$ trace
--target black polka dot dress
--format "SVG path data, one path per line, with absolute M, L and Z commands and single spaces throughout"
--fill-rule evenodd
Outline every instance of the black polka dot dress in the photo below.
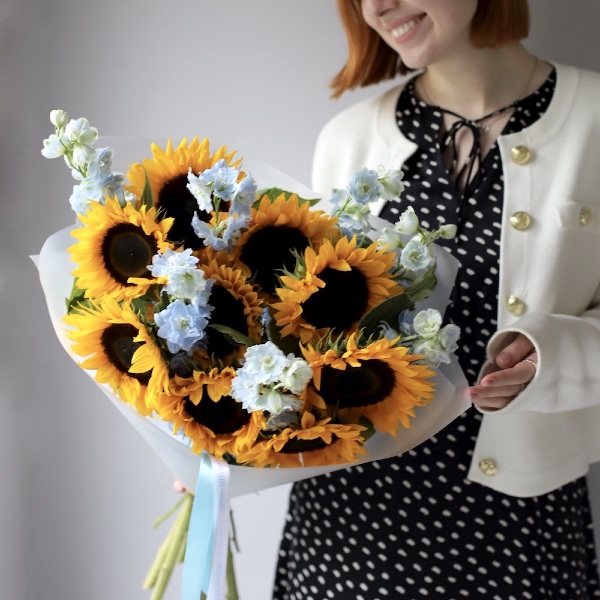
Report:
M 472 408 L 437 435 L 401 457 L 365 464 L 294 484 L 277 565 L 273 600 L 371 600 L 403 597 L 408 599 L 577 600 L 600 598 L 600 588 L 586 480 L 581 478 L 546 495 L 530 498 L 514 498 L 465 479 L 482 417 Z M 406 187 L 401 203 L 385 206 L 382 216 L 392 221 L 411 203 L 428 228 L 443 223 L 457 223 L 459 235 L 446 246 L 462 263 L 446 318 L 462 326 L 459 360 L 469 380 L 474 382 L 484 359 L 486 343 L 497 327 L 498 267 L 503 188 L 502 166 L 497 145 L 483 158 L 471 189 L 464 194 L 451 183 L 438 143 L 442 117 L 441 111 L 418 100 L 411 82 L 398 99 L 398 125 L 405 136 L 418 144 L 419 149 L 403 167 Z M 554 72 L 537 92 L 518 102 L 503 133 L 515 132 L 533 123 L 546 109 L 555 87 Z

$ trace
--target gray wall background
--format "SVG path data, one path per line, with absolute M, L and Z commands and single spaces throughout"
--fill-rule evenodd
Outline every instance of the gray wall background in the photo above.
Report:
M 41 140 L 50 134 L 49 109 L 65 108 L 74 116 L 85 116 L 105 135 L 160 138 L 200 135 L 239 150 L 249 166 L 252 155 L 259 157 L 308 185 L 313 144 L 320 127 L 335 111 L 377 90 L 362 90 L 335 102 L 328 99 L 327 81 L 342 63 L 346 45 L 331 0 L 252 0 L 127 0 L 1 0 L 0 13 L 0 596 L 7 600 L 141 600 L 150 596 L 140 588 L 145 572 L 166 530 L 151 531 L 150 524 L 176 501 L 171 476 L 162 463 L 62 351 L 52 331 L 34 266 L 27 256 L 37 253 L 47 236 L 74 221 L 67 201 L 72 183 L 64 166 L 41 158 Z M 242 551 L 236 560 L 242 600 L 268 599 L 288 489 L 284 487 L 239 499 L 234 504 Z M 534 27 L 528 45 L 542 56 L 600 71 L 597 37 L 600 9 L 598 0 L 533 0 Z M 594 508 L 600 520 L 600 469 L 594 468 L 591 478 Z M 177 599 L 179 591 L 179 571 L 166 598 Z

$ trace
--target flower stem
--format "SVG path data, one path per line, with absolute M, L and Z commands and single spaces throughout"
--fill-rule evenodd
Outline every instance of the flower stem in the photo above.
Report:
M 150 600 L 162 600 L 165 591 L 175 566 L 184 554 L 193 500 L 193 494 L 186 493 L 176 506 L 157 522 L 161 522 L 181 506 L 181 509 L 165 540 L 161 546 L 144 582 L 144 589 L 154 589 Z
M 233 559 L 232 545 L 232 541 L 230 539 L 228 546 L 228 550 L 226 571 L 227 593 L 227 600 L 239 600 L 237 585 L 235 574 L 235 569 Z

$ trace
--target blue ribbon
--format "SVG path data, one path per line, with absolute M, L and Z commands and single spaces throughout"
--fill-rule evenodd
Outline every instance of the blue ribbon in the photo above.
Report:
M 215 526 L 214 517 L 216 498 L 215 485 L 210 457 L 204 451 L 200 457 L 200 465 L 199 472 L 188 532 L 182 582 L 182 600 L 200 600 L 202 593 L 208 594 L 213 559 L 214 531 Z

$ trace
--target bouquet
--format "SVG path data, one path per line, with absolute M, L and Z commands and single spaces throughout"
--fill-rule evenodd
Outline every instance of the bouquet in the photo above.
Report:
M 160 599 L 174 563 L 185 554 L 184 597 L 222 598 L 227 556 L 229 476 L 234 493 L 241 493 L 404 452 L 437 432 L 468 406 L 456 389 L 465 384 L 452 356 L 460 333 L 455 325 L 443 325 L 441 313 L 453 278 L 452 259 L 433 242 L 455 235 L 453 225 L 427 232 L 410 208 L 393 227 L 371 217 L 370 206 L 378 200 L 396 201 L 403 188 L 400 171 L 360 169 L 345 188 L 333 190 L 330 199 L 318 201 L 274 185 L 267 185 L 242 169 L 242 162 L 224 146 L 212 152 L 208 139 L 151 147 L 152 157 L 129 165 L 126 176 L 112 170 L 112 148 L 95 149 L 98 132 L 83 118 L 72 120 L 64 110 L 54 110 L 50 116 L 56 132 L 44 141 L 42 153 L 47 158 L 63 157 L 77 183 L 69 200 L 79 223 L 52 237 L 40 256 L 41 276 L 57 332 L 64 346 L 163 457 L 198 500 L 186 494 L 181 515 L 158 556 L 147 583 Z M 435 303 L 441 263 L 447 283 Z

